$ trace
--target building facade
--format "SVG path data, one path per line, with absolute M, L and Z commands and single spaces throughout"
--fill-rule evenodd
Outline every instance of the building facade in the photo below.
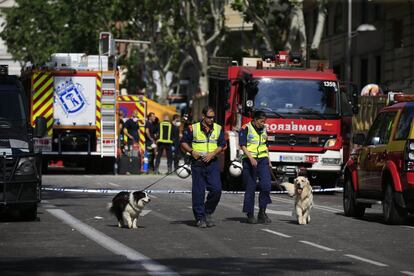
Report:
M 362 0 L 358 1 L 352 0 L 352 28 L 351 51 L 351 82 L 357 85 L 359 89 L 370 83 L 380 84 L 384 90 L 402 91 L 414 93 L 414 31 L 414 1 L 404 0 L 387 1 L 381 0 Z M 340 79 L 345 81 L 348 21 L 348 1 L 328 1 L 328 11 L 323 38 L 319 50 L 319 57 L 329 59 L 331 66 Z M 316 23 L 317 10 L 316 4 L 306 7 L 305 14 L 307 37 L 312 38 Z M 375 25 L 376 31 L 364 32 L 355 32 L 361 24 Z
M 21 67 L 19 63 L 13 60 L 11 54 L 7 52 L 7 47 L 4 41 L 0 39 L 0 64 L 5 64 L 9 66 L 9 74 L 14 75 L 20 75 Z M 4 15 L 3 11 L 8 8 L 13 7 L 11 6 L 15 5 L 15 1 L 13 0 L 1 0 L 0 3 L 0 27 L 5 21 Z

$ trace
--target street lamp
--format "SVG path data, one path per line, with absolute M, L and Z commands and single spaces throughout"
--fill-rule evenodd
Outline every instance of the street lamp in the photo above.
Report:
M 355 30 L 357 31 L 352 31 L 352 0 L 348 0 L 348 28 L 347 37 L 346 58 L 346 82 L 347 92 L 350 93 L 351 91 L 351 44 L 353 35 L 355 35 L 360 32 L 375 31 L 376 31 L 376 27 L 370 24 L 362 24 Z

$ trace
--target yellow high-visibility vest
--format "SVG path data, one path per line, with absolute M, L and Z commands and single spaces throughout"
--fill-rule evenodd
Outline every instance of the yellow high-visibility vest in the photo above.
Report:
M 248 122 L 250 123 L 246 124 L 248 130 L 247 135 L 247 143 L 246 147 L 249 152 L 251 153 L 252 157 L 257 158 L 269 157 L 268 156 L 268 151 L 266 143 L 267 139 L 267 134 L 265 129 L 264 128 L 263 132 L 259 135 L 255 129 L 252 124 L 252 122 Z M 248 157 L 245 155 L 243 155 L 243 159 L 244 158 Z
M 158 140 L 158 142 L 165 143 L 170 143 L 172 144 L 173 142 L 171 138 L 171 137 L 172 124 L 171 123 L 167 121 L 164 121 L 160 123 L 160 137 Z
M 200 122 L 199 122 L 192 125 L 193 134 L 192 149 L 203 154 L 209 153 L 214 151 L 218 148 L 217 143 L 221 130 L 221 126 L 215 123 L 214 123 L 212 132 L 211 133 L 209 137 L 207 137 L 205 133 L 202 131 Z

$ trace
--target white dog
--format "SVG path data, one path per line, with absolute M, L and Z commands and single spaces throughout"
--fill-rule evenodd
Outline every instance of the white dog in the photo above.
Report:
M 294 198 L 294 202 L 295 208 L 293 213 L 297 218 L 298 224 L 306 224 L 310 222 L 310 211 L 313 205 L 313 197 L 312 188 L 308 179 L 304 176 L 300 176 L 294 179 L 294 184 L 286 182 L 281 184 L 287 191 L 289 195 Z
M 108 205 L 110 213 L 114 214 L 118 221 L 118 227 L 126 227 L 130 229 L 133 228 L 138 228 L 138 219 L 140 215 L 146 204 L 150 202 L 150 198 L 146 192 L 140 191 L 133 192 L 120 192 L 112 199 L 112 203 Z

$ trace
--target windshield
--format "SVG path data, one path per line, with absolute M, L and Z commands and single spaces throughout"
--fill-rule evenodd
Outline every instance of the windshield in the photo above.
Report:
M 0 90 L 0 128 L 2 124 L 20 122 L 25 119 L 25 116 L 23 102 L 20 94 L 16 91 L 4 90 Z
M 280 114 L 314 114 L 318 116 L 331 115 L 338 114 L 337 99 L 338 88 L 336 81 L 313 80 L 293 79 L 258 78 L 258 92 L 254 99 L 254 108 L 264 110 L 271 110 Z

